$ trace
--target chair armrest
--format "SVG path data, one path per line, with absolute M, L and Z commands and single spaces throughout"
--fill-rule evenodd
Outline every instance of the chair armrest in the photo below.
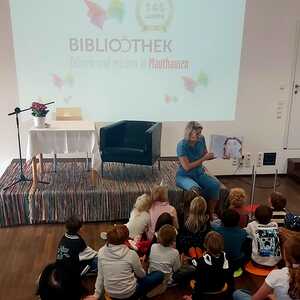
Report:
M 120 142 L 119 136 L 124 136 L 124 132 L 126 124 L 126 121 L 120 121 L 110 125 L 100 128 L 100 151 L 104 149 L 105 147 L 114 146 L 121 143 Z
M 156 158 L 160 157 L 161 143 L 161 137 L 162 123 L 158 122 L 159 123 L 156 123 L 147 130 L 146 130 L 145 134 L 146 134 L 145 152 L 152 153 L 152 157 L 158 159 Z
M 158 123 L 154 123 L 151 127 L 146 130 L 146 133 L 152 133 L 154 131 L 161 130 L 161 126 L 162 126 L 160 122 L 156 122 Z

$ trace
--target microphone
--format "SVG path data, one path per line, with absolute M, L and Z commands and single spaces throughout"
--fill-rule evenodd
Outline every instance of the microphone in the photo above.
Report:
M 50 102 L 43 104 L 45 105 L 49 105 L 55 103 L 55 101 Z
M 20 114 L 22 112 L 27 111 L 33 108 L 31 107 L 25 109 L 21 109 L 18 107 L 16 107 L 14 111 L 8 114 L 8 116 L 14 115 L 16 114 Z M 46 105 L 46 106 L 52 104 L 56 102 L 54 101 L 53 101 L 43 104 Z

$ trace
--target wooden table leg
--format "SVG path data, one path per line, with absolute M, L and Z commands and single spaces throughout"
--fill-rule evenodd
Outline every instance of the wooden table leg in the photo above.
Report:
M 97 178 L 98 174 L 96 170 L 92 169 L 91 170 L 91 178 L 92 186 L 95 186 L 97 181 Z
M 39 172 L 41 176 L 44 172 L 43 156 L 43 155 L 41 152 L 39 155 Z
M 33 157 L 32 160 L 32 185 L 30 191 L 30 193 L 34 193 L 37 187 L 38 176 L 37 175 L 37 166 L 36 157 Z

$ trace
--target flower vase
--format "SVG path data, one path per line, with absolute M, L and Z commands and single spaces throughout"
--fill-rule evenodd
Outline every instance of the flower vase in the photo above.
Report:
M 46 117 L 35 117 L 34 115 L 33 119 L 34 123 L 34 127 L 39 128 L 44 128 L 45 126 L 45 121 Z

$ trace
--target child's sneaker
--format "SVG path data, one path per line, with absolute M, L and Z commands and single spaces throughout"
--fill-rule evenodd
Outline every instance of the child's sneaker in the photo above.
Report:
M 90 268 L 89 264 L 88 266 L 87 264 L 84 269 L 81 271 L 80 276 L 84 276 L 85 275 L 89 272 Z
M 235 271 L 234 272 L 233 277 L 236 278 L 240 277 L 243 273 L 243 272 L 242 268 L 240 268 Z
M 167 287 L 173 287 L 178 285 L 178 283 L 173 280 L 172 280 L 167 283 Z
M 220 227 L 222 225 L 222 221 L 217 217 L 215 218 L 211 221 L 210 220 L 210 225 L 213 227 Z

